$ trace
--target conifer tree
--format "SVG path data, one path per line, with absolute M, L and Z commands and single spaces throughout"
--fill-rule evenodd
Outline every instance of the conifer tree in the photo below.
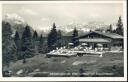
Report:
M 47 51 L 47 44 L 42 35 L 41 33 L 39 40 L 39 48 L 38 46 L 39 53 L 46 53 Z
M 109 29 L 107 29 L 107 33 L 108 32 L 112 33 L 113 32 L 111 23 L 109 26 Z
M 109 27 L 110 31 L 110 32 L 114 31 L 112 30 L 112 26 L 111 23 Z
M 56 46 L 57 36 L 56 26 L 54 22 L 53 25 L 53 27 L 48 35 L 47 42 L 48 48 L 50 52 L 52 50 L 55 49 Z
M 122 21 L 121 16 L 120 16 L 117 23 L 116 33 L 120 35 L 123 35 L 123 25 Z
M 76 28 L 75 28 L 72 35 L 72 42 L 74 46 L 75 47 L 79 45 L 79 43 L 78 32 Z
M 57 44 L 56 42 L 57 46 L 57 47 L 61 47 L 63 43 L 61 31 L 60 29 L 57 33 Z
M 25 62 L 26 60 L 25 59 L 29 57 L 33 57 L 34 55 L 33 45 L 31 44 L 33 44 L 32 41 L 32 34 L 30 30 L 30 26 L 26 25 L 28 26 L 26 26 L 21 39 L 22 41 L 22 53 L 23 51 L 22 57 Z
M 18 31 L 17 32 L 16 30 L 14 39 L 17 49 L 17 58 L 20 59 L 21 59 L 21 53 L 20 55 L 21 46 L 21 42 Z
M 15 43 L 12 36 L 13 32 L 12 31 L 11 26 L 8 22 L 2 21 L 2 59 L 3 65 L 5 65 L 9 66 L 10 62 L 18 60 L 17 59 L 16 54 L 16 49 L 17 51 Z
M 40 45 L 41 43 L 42 45 L 44 41 L 42 33 L 39 38 Z
M 33 40 L 37 41 L 38 39 L 38 35 L 36 31 L 34 31 L 33 38 Z
M 19 34 L 17 30 L 15 33 L 14 41 L 16 42 L 20 40 Z M 18 44 L 18 43 L 17 42 L 17 44 Z
M 37 32 L 36 31 L 35 29 L 33 36 L 32 40 L 33 38 L 33 45 L 36 53 L 38 53 L 39 42 L 38 38 L 39 40 Z

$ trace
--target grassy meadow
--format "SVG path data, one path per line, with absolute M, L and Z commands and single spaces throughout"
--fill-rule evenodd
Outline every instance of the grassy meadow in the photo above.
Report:
M 90 56 L 72 57 L 68 58 L 64 57 L 54 57 L 48 58 L 44 55 L 46 54 L 42 54 L 32 57 L 34 58 L 28 58 L 26 63 L 24 64 L 23 65 L 22 60 L 20 60 L 16 62 L 11 63 L 10 68 L 13 72 L 13 77 L 47 77 L 76 77 L 80 76 L 89 77 L 112 77 L 110 76 L 117 77 L 123 77 L 123 53 L 116 53 L 108 52 L 103 54 L 103 57 L 95 56 Z

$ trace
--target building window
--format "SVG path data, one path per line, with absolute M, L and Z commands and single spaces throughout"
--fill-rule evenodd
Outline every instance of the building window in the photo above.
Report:
M 93 36 L 90 36 L 90 38 L 93 38 Z
M 109 46 L 107 44 L 103 44 L 103 47 L 107 48 Z
M 122 44 L 120 43 L 112 45 L 116 47 L 117 46 L 122 46 Z

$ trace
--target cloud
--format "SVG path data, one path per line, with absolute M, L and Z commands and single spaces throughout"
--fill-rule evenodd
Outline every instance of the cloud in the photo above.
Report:
M 31 9 L 26 8 L 22 7 L 20 11 L 20 13 L 27 15 L 37 15 L 39 14 Z
M 25 22 L 23 18 L 17 14 L 15 13 L 8 14 L 8 12 L 5 16 L 5 20 L 10 21 L 14 21 L 16 23 L 24 23 Z

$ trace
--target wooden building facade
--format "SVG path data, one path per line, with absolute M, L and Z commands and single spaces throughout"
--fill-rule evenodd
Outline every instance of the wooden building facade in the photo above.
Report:
M 90 32 L 89 32 L 84 35 L 79 37 L 79 40 L 80 44 L 85 43 L 86 43 L 88 47 L 92 47 L 92 49 L 94 49 L 98 47 L 99 46 L 101 46 L 105 49 L 109 49 L 110 51 L 112 47 L 122 47 L 123 49 L 123 36 L 113 33 L 108 33 L 96 31 L 92 31 Z

